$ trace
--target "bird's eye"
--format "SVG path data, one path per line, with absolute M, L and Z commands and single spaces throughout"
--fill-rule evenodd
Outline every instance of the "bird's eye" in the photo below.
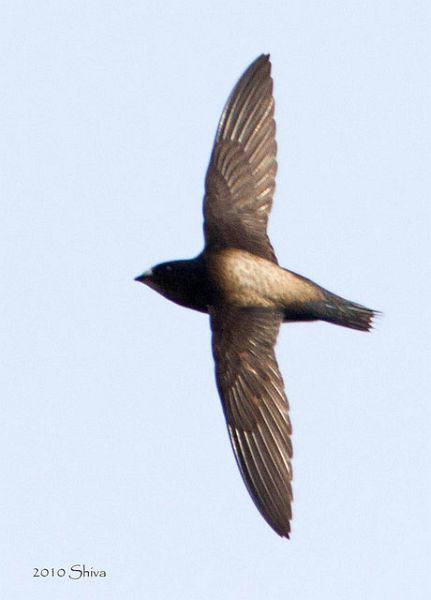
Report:
M 166 268 L 167 271 L 170 272 L 172 271 L 172 267 L 168 265 Z

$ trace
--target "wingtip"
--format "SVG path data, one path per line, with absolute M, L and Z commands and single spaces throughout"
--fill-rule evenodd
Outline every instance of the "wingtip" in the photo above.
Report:
M 272 67 L 272 63 L 271 62 L 269 53 L 263 53 L 257 57 L 249 66 L 243 75 L 247 73 L 251 74 L 255 74 L 259 72 L 264 73 L 270 75 Z
M 267 63 L 271 64 L 271 57 L 270 53 L 263 53 L 259 55 L 258 55 L 251 64 L 250 66 L 254 64 L 255 65 L 261 64 L 265 64 Z
M 271 57 L 270 53 L 262 53 L 257 59 L 257 61 L 267 62 L 270 63 L 271 61 Z
M 291 533 L 290 522 L 287 527 L 281 528 L 274 528 L 274 526 L 272 526 L 273 528 L 276 532 L 281 538 L 290 539 Z
M 263 515 L 273 530 L 282 538 L 290 539 L 291 533 L 291 520 L 292 516 L 290 512 L 289 520 L 284 520 L 284 522 L 279 522 L 275 523 L 273 520 L 268 520 L 267 516 Z M 292 497 L 291 500 L 292 503 Z

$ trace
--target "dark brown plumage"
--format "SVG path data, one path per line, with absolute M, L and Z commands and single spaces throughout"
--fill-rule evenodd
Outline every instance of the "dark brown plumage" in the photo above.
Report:
M 308 279 L 280 267 L 266 232 L 269 213 L 271 209 L 277 169 L 274 112 L 269 55 L 262 55 L 252 63 L 240 79 L 229 98 L 221 117 L 207 173 L 204 203 L 204 250 L 195 259 L 163 263 L 154 267 L 136 279 L 148 285 L 169 299 L 183 306 L 209 314 L 212 333 L 212 345 L 216 368 L 216 380 L 234 453 L 242 476 L 250 494 L 264 518 L 279 535 L 289 537 L 292 499 L 291 428 L 283 381 L 273 352 L 281 322 L 321 320 L 368 332 L 375 312 L 365 307 L 346 300 L 322 288 Z

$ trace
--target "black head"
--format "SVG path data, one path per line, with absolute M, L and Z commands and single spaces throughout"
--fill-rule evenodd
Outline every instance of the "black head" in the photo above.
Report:
M 135 278 L 135 281 L 141 282 L 151 287 L 157 291 L 166 290 L 177 287 L 178 283 L 184 275 L 184 267 L 180 266 L 186 261 L 172 261 L 170 262 L 162 263 L 152 267 L 141 275 Z
M 202 267 L 202 261 L 198 258 L 191 260 L 185 260 L 165 262 L 157 265 L 135 278 L 135 281 L 143 283 L 150 287 L 168 299 L 178 304 L 201 311 L 206 312 L 208 302 L 206 298 L 206 279 Z

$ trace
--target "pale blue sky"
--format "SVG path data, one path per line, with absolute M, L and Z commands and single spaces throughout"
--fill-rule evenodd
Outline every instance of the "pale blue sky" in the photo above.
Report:
M 425 1 L 144 2 L 5 1 L 0 16 L 1 95 L 0 100 L 2 317 L 2 464 L 0 585 L 4 599 L 67 599 L 306 600 L 420 600 L 430 598 L 430 280 L 430 4 Z M 335 292 L 385 312 L 374 333 L 364 334 L 321 323 L 285 325 L 276 350 L 290 402 L 294 431 L 294 521 L 291 541 L 279 539 L 258 514 L 241 480 L 231 452 L 214 380 L 207 317 L 173 305 L 132 279 L 155 262 L 196 255 L 202 247 L 201 210 L 204 176 L 218 119 L 231 87 L 250 62 L 263 51 L 272 55 L 275 86 L 279 171 L 270 234 L 281 264 L 311 278 Z M 108 571 L 106 580 L 33 579 L 33 567 L 68 568 L 77 562 Z

